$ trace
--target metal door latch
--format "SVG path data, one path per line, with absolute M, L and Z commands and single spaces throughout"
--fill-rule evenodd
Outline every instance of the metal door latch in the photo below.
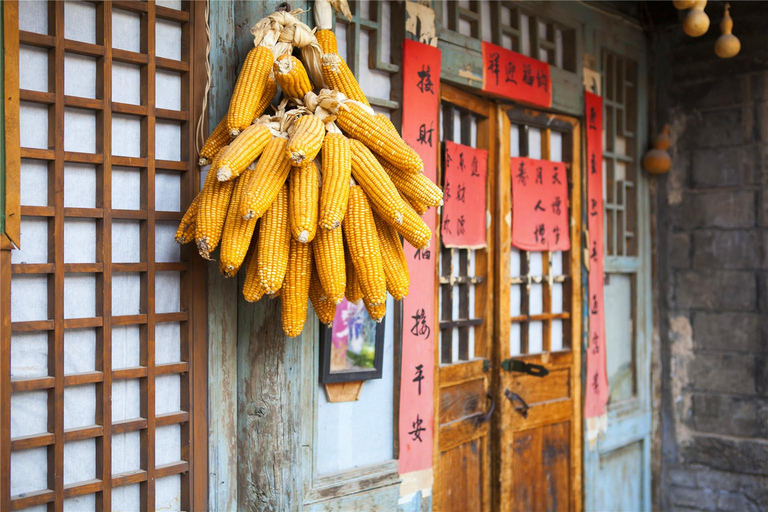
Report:
M 505 397 L 513 403 L 518 402 L 521 404 L 519 407 L 515 407 L 515 411 L 517 412 L 525 418 L 527 418 L 529 406 L 521 396 L 513 392 L 506 388 L 504 392 Z
M 492 402 L 490 408 L 486 414 L 481 413 L 475 416 L 475 426 L 478 427 L 491 419 L 495 410 L 495 401 L 491 393 L 489 392 L 486 397 Z
M 526 363 L 522 361 L 509 358 L 503 361 L 501 364 L 502 369 L 509 372 L 519 372 L 538 377 L 544 377 L 549 374 L 549 370 L 545 367 L 541 365 Z

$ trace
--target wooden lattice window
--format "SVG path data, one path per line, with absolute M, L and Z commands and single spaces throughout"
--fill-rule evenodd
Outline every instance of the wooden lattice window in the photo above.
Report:
M 21 248 L 12 252 L 2 251 L 0 358 L 1 364 L 0 510 L 193 510 L 204 506 L 207 483 L 205 385 L 205 330 L 204 269 L 190 247 L 180 248 L 173 240 L 176 225 L 199 185 L 193 152 L 195 123 L 205 74 L 193 58 L 202 44 L 204 4 L 173 2 L 43 2 L 6 2 L 3 8 L 16 10 L 20 59 L 21 207 Z

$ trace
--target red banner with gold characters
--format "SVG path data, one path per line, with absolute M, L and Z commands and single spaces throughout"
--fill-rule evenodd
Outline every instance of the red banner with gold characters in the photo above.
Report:
M 402 336 L 399 429 L 399 473 L 405 473 L 432 468 L 433 427 L 434 341 L 438 333 L 435 320 L 435 265 L 438 255 L 436 240 L 436 211 L 432 207 L 422 217 L 434 234 L 428 249 L 419 250 L 404 242 L 404 249 L 409 268 L 410 282 L 409 294 L 402 300 Z M 441 69 L 441 52 L 437 48 L 411 40 L 405 40 L 403 46 L 403 66 L 402 133 L 404 140 L 416 150 L 424 162 L 424 173 L 432 182 L 437 180 L 437 153 L 439 146 L 439 85 Z
M 483 91 L 500 96 L 536 106 L 550 108 L 552 101 L 552 94 L 549 63 L 544 62 L 487 42 L 482 42 L 483 76 Z
M 589 272 L 588 284 L 589 332 L 586 367 L 585 417 L 589 419 L 605 415 L 609 394 L 606 364 L 605 317 L 604 303 L 604 228 L 602 148 L 602 97 L 585 91 L 586 136 L 587 156 L 587 197 Z
M 477 249 L 486 247 L 486 195 L 487 151 L 455 143 L 446 140 L 444 155 L 444 203 L 442 210 L 441 239 L 445 247 L 453 247 Z
M 565 251 L 570 249 L 567 174 L 564 163 L 533 159 L 525 157 L 512 157 L 511 161 L 512 195 L 512 245 L 525 251 Z

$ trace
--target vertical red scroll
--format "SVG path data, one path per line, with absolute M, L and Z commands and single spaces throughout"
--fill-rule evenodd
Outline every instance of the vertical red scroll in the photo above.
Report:
M 438 333 L 435 323 L 435 265 L 438 254 L 436 242 L 436 209 L 430 209 L 422 217 L 434 233 L 430 247 L 424 250 L 417 250 L 405 242 L 404 247 L 410 273 L 410 292 L 402 303 L 403 335 L 402 341 L 399 424 L 399 473 L 405 473 L 432 468 L 433 431 L 434 341 Z M 439 109 L 440 105 L 439 86 L 441 67 L 441 52 L 437 48 L 406 39 L 403 46 L 403 68 L 402 133 L 404 140 L 416 150 L 424 162 L 424 174 L 435 182 L 437 175 L 437 151 L 439 147 Z
M 477 249 L 486 247 L 486 195 L 487 151 L 447 141 L 445 141 L 445 151 L 444 204 L 442 208 L 442 216 L 441 235 L 443 244 L 447 247 L 456 247 Z

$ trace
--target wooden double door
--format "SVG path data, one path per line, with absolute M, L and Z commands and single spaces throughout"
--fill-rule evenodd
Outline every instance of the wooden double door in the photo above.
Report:
M 581 212 L 580 136 L 578 120 L 513 106 L 500 106 L 450 86 L 442 85 L 442 141 L 452 141 L 489 151 L 486 192 L 487 218 L 486 248 L 478 249 L 441 248 L 439 263 L 439 303 L 440 337 L 436 353 L 437 362 L 435 412 L 434 509 L 442 511 L 581 510 L 581 301 L 580 220 Z M 530 253 L 511 246 L 513 213 L 511 157 L 521 156 L 563 162 L 568 181 L 571 251 Z

